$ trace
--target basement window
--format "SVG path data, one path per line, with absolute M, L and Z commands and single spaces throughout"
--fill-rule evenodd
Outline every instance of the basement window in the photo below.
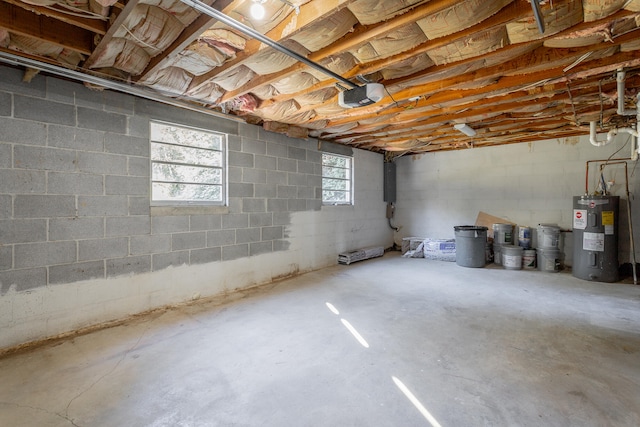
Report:
M 349 205 L 353 204 L 353 157 L 323 153 L 322 156 L 322 202 L 326 205 Z
M 226 198 L 226 180 L 225 173 L 227 134 L 161 122 L 150 122 L 151 150 L 151 203 L 156 206 L 177 205 L 224 205 Z

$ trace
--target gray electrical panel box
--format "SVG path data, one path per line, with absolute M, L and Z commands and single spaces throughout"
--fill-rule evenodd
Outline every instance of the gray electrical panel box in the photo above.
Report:
M 395 163 L 391 162 L 384 162 L 384 186 L 383 193 L 384 201 L 388 203 L 395 203 L 396 199 L 396 167 Z

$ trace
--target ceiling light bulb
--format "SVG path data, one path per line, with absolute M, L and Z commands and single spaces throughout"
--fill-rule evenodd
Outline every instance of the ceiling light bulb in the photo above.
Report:
M 253 18 L 259 20 L 264 18 L 265 14 L 265 10 L 262 4 L 256 2 L 251 5 L 250 9 L 250 13 Z

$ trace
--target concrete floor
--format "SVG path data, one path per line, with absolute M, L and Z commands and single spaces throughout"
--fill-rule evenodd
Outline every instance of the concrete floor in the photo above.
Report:
M 335 266 L 250 292 L 232 302 L 199 304 L 154 314 L 118 326 L 0 359 L 0 426 L 340 426 L 640 426 L 640 286 L 585 282 L 565 273 L 502 270 L 498 268 L 470 269 L 451 263 L 387 256 L 347 266 Z

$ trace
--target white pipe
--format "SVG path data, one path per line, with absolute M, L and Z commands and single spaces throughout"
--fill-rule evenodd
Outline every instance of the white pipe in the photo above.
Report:
M 624 98 L 625 90 L 625 81 L 626 73 L 623 69 L 619 69 L 616 76 L 618 96 L 618 107 L 617 114 L 621 115 L 626 116 L 636 115 L 636 110 L 630 109 L 625 110 L 625 102 Z
M 637 136 L 640 131 L 640 93 L 637 94 L 636 105 L 637 114 L 636 117 L 636 132 L 635 145 L 632 144 L 632 150 L 631 161 L 637 161 L 640 153 L 640 138 Z
M 607 135 L 606 139 L 601 141 L 597 140 L 596 130 L 596 126 L 597 122 L 595 121 L 591 121 L 590 124 L 590 138 L 589 140 L 592 145 L 600 147 L 600 146 L 604 146 L 612 142 L 615 135 L 614 135 L 611 130 Z
M 638 131 L 632 128 L 628 128 L 624 127 L 625 128 L 618 128 L 610 130 L 607 135 L 607 140 L 611 139 L 612 140 L 615 135 L 622 132 L 627 133 L 635 137 L 636 138 L 638 138 Z

